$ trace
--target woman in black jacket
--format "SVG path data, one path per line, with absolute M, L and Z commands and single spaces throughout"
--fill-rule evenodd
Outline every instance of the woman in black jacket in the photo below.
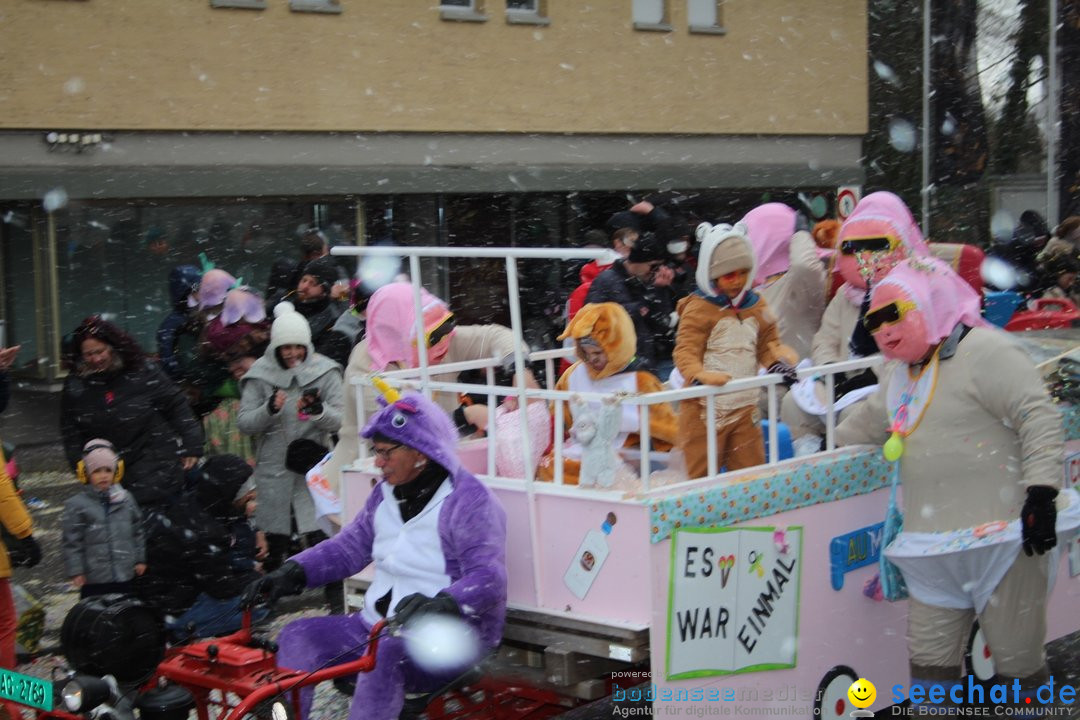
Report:
M 118 327 L 96 315 L 85 319 L 76 329 L 65 357 L 68 373 L 61 399 L 61 431 L 69 464 L 74 468 L 81 457 L 81 448 L 91 438 L 104 438 L 115 446 L 126 464 L 122 483 L 144 511 L 169 503 L 181 489 L 184 470 L 191 468 L 203 453 L 203 431 L 182 393 L 154 363 L 148 360 L 134 339 Z

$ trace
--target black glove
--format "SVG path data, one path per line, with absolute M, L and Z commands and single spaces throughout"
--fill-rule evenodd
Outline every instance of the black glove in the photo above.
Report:
M 797 370 L 794 366 L 784 361 L 775 361 L 768 369 L 768 373 L 780 374 L 783 378 L 783 385 L 790 387 L 798 382 Z
M 240 604 L 241 609 L 251 607 L 261 601 L 271 606 L 279 597 L 299 594 L 307 585 L 306 574 L 302 566 L 294 561 L 289 560 L 276 570 L 248 584 L 241 595 Z
M 873 370 L 869 368 L 860 372 L 837 374 L 834 386 L 834 401 L 855 390 L 878 383 L 878 379 Z
M 310 389 L 303 392 L 301 398 L 301 409 L 311 416 L 318 416 L 322 414 L 324 409 L 321 400 L 319 389 Z
M 878 353 L 879 349 L 872 335 L 865 327 L 863 320 L 870 309 L 870 291 L 868 287 L 861 305 L 858 319 L 849 342 L 849 349 L 855 357 L 866 357 Z
M 430 598 L 419 593 L 409 595 L 401 600 L 397 605 L 392 619 L 395 623 L 404 624 L 428 614 L 440 614 L 460 616 L 460 610 L 455 599 L 444 592 L 440 592 L 434 597 Z
M 8 555 L 10 564 L 15 567 L 26 568 L 31 568 L 37 565 L 43 556 L 39 545 L 32 535 L 20 539 L 12 539 L 7 546 Z
M 1020 513 L 1023 548 L 1026 555 L 1030 557 L 1034 554 L 1041 555 L 1056 546 L 1056 512 L 1055 499 L 1059 491 L 1051 486 L 1033 485 L 1027 488 L 1027 497 Z
M 277 390 L 276 387 L 270 395 L 267 402 L 267 409 L 269 414 L 273 415 L 279 413 L 279 409 L 275 408 L 274 405 Z

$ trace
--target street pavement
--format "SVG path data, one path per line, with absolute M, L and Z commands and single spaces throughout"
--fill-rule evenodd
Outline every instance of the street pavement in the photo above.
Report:
M 21 656 L 19 671 L 39 677 L 50 678 L 54 669 L 67 667 L 60 649 L 60 632 L 65 616 L 78 600 L 78 594 L 65 577 L 61 553 L 61 521 L 63 502 L 77 490 L 77 482 L 72 472 L 51 470 L 21 474 L 20 485 L 24 499 L 29 502 L 35 525 L 35 535 L 43 550 L 43 559 L 35 568 L 15 570 L 14 581 L 20 584 L 44 605 L 46 613 L 45 630 L 38 652 L 29 658 Z M 311 590 L 300 596 L 282 599 L 275 608 L 274 615 L 259 632 L 263 635 L 275 638 L 285 624 L 294 619 L 325 614 L 324 596 L 320 590 Z M 348 699 L 339 693 L 327 682 L 318 687 L 311 716 L 312 720 L 340 720 L 348 714 Z

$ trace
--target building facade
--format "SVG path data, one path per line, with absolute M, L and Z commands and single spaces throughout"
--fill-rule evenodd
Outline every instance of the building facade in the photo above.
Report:
M 44 379 L 56 378 L 61 337 L 89 312 L 108 312 L 151 348 L 153 328 L 168 311 L 166 276 L 171 267 L 204 258 L 262 288 L 275 257 L 295 255 L 299 232 L 321 226 L 335 243 L 574 246 L 611 213 L 655 190 L 679 192 L 701 218 L 733 220 L 765 197 L 785 199 L 861 182 L 861 139 L 867 124 L 867 13 L 863 0 L 595 0 L 425 0 L 210 0 L 170 3 L 141 0 L 17 0 L 0 10 L 0 225 L 5 343 L 23 343 L 23 372 Z M 470 321 L 500 319 L 505 311 L 501 264 L 465 260 L 425 266 L 425 281 Z M 543 315 L 561 302 L 562 268 L 547 265 L 523 270 L 523 293 L 533 301 L 527 312 Z

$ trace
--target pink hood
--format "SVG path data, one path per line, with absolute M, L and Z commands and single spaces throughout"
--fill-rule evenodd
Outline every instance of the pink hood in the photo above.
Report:
M 875 307 L 873 299 L 884 285 L 895 285 L 905 292 L 916 304 L 924 317 L 928 335 L 926 339 L 933 346 L 948 336 L 959 322 L 972 327 L 985 327 L 989 325 L 981 316 L 981 299 L 969 283 L 962 279 L 946 262 L 931 256 L 909 258 L 899 263 L 888 274 L 872 291 L 871 307 Z
M 753 285 L 758 286 L 771 276 L 788 271 L 790 264 L 790 240 L 795 231 L 796 219 L 796 211 L 781 203 L 766 203 L 755 208 L 745 215 L 741 221 L 748 229 L 748 236 L 758 263 Z
M 416 348 L 413 341 L 416 336 L 415 317 L 411 283 L 395 282 L 383 286 L 372 294 L 366 312 L 366 336 L 368 351 L 372 361 L 371 368 L 374 372 L 382 371 L 389 363 L 396 362 L 405 367 L 415 367 Z M 430 328 L 450 312 L 447 304 L 424 289 L 420 288 L 420 299 L 426 328 Z
M 929 249 L 915 220 L 905 203 L 895 194 L 885 191 L 869 194 L 859 202 L 852 214 L 843 224 L 840 230 L 837 245 L 850 238 L 890 235 L 898 237 L 906 248 L 908 256 L 929 255 Z

